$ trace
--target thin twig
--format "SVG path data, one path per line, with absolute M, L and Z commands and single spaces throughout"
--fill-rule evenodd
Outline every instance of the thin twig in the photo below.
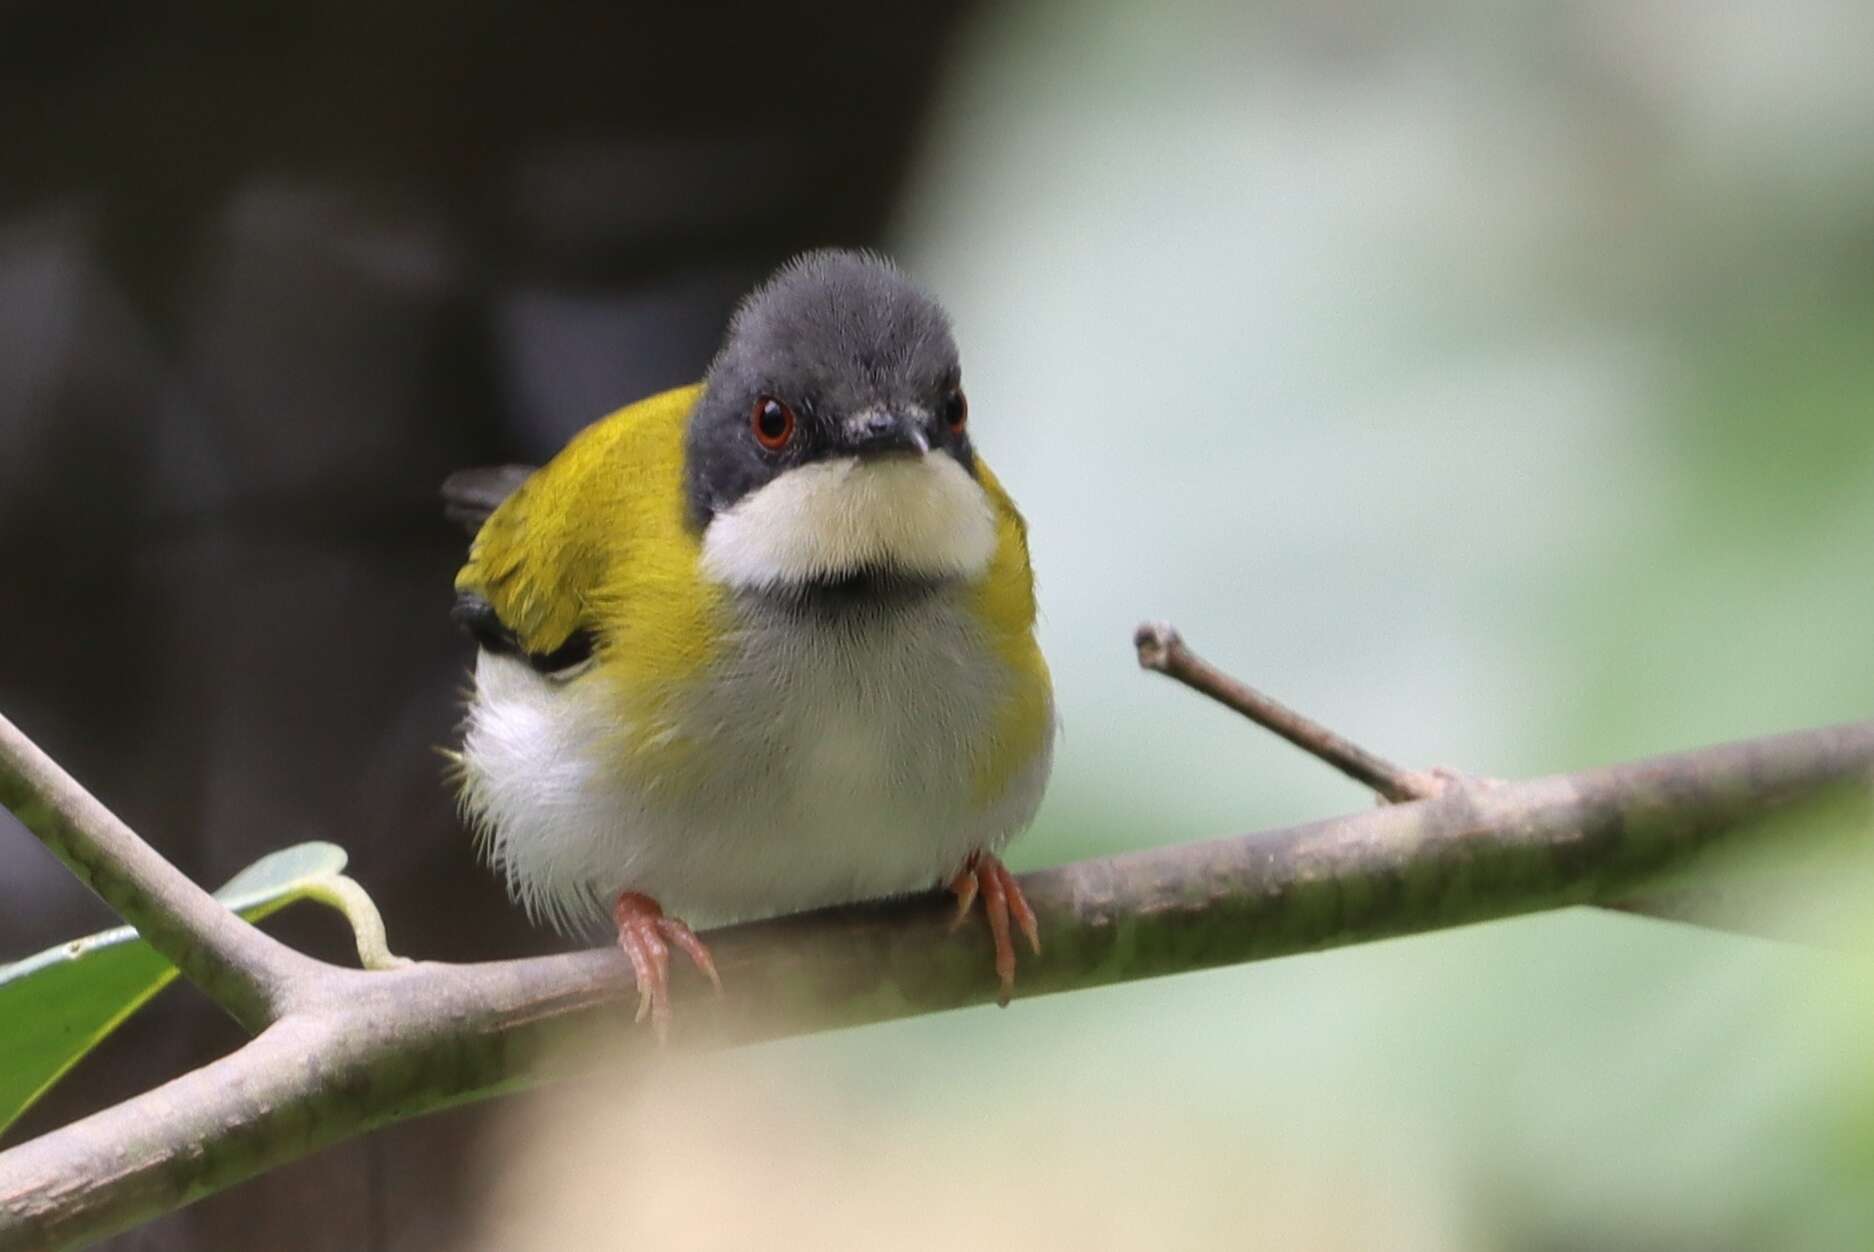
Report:
M 1874 768 L 1874 722 L 1807 731 L 1581 773 L 1482 788 L 1449 788 L 1437 798 L 1234 839 L 1164 847 L 1027 874 L 1020 881 L 1050 943 L 1022 967 L 1016 992 L 1024 997 L 1286 955 L 1577 904 L 1626 898 L 1695 861 L 1725 835 L 1777 837 L 1760 819 L 1848 781 L 1864 787 Z M 529 1084 L 593 1063 L 592 1053 L 636 1058 L 648 1034 L 627 1029 L 630 973 L 616 950 L 471 966 L 422 963 L 376 975 L 322 966 L 327 996 L 297 1006 L 245 1049 L 142 1096 L 0 1154 L 0 1252 L 63 1247 L 104 1236 L 329 1145 L 399 1119 Z M 697 976 L 682 979 L 672 1040 L 679 1046 L 736 1043 L 987 1003 L 998 993 L 985 929 L 947 933 L 952 905 L 936 893 L 720 930 L 709 938 L 729 994 L 718 999 Z M 545 1047 L 571 1037 L 599 1045 L 570 1054 Z
M 1439 795 L 1446 785 L 1436 777 L 1397 766 L 1222 671 L 1193 652 L 1168 622 L 1149 622 L 1140 625 L 1133 636 L 1140 666 L 1166 675 L 1240 713 L 1396 804 Z
M 1147 622 L 1136 628 L 1134 639 L 1141 667 L 1166 675 L 1240 713 L 1369 788 L 1391 804 L 1434 798 L 1455 787 L 1501 785 L 1494 780 L 1477 778 L 1443 768 L 1421 771 L 1407 770 L 1372 753 L 1222 671 L 1192 651 L 1168 622 Z M 1759 909 L 1740 907 L 1736 901 L 1723 898 L 1706 886 L 1640 898 L 1600 901 L 1601 908 L 1760 937 L 1785 938 L 1789 927 Z
M 0 799 L 47 847 L 158 951 L 251 1032 L 263 1028 L 277 1017 L 297 978 L 314 976 L 325 966 L 289 948 L 240 919 L 162 857 L 4 717 L 0 715 Z

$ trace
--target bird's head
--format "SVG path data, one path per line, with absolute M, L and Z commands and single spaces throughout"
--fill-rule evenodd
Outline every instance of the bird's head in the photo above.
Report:
M 703 570 L 714 581 L 742 589 L 785 591 L 839 583 L 874 574 L 922 582 L 972 577 L 988 567 L 997 541 L 994 510 L 976 475 L 957 351 L 945 312 L 881 256 L 847 251 L 818 251 L 793 259 L 743 302 L 705 379 L 705 389 L 690 419 L 685 453 L 688 502 L 703 537 Z

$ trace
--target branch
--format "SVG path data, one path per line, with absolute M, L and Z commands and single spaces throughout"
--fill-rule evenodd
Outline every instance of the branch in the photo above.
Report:
M 325 966 L 289 948 L 240 919 L 163 858 L 4 717 L 0 715 L 0 801 L 79 878 L 137 930 L 145 940 L 250 1031 L 264 1027 L 277 1017 L 297 981 L 313 977 Z
M 1022 997 L 1282 956 L 1571 905 L 1621 899 L 1734 834 L 1831 787 L 1874 778 L 1874 722 L 1790 734 L 1570 775 L 1483 788 L 1447 787 L 1435 798 L 1240 838 L 1159 848 L 1037 872 L 1021 880 L 1049 938 L 1045 955 L 1023 966 Z M 241 1052 L 0 1155 L 0 1252 L 93 1240 L 379 1125 L 590 1067 L 595 1056 L 641 1058 L 648 1032 L 627 1029 L 630 972 L 615 950 L 482 965 L 420 964 L 380 974 L 321 967 L 318 1000 L 303 1000 Z M 672 1038 L 680 1046 L 721 1046 L 985 1003 L 996 995 L 986 931 L 972 927 L 948 936 L 949 902 L 934 895 L 808 914 L 718 931 L 709 938 L 729 994 L 718 1000 L 697 977 L 685 979 Z
M 1239 713 L 1377 793 L 1388 804 L 1434 798 L 1452 787 L 1497 785 L 1493 782 L 1439 768 L 1424 772 L 1405 769 L 1373 753 L 1217 668 L 1187 647 L 1178 631 L 1168 622 L 1146 622 L 1135 629 L 1134 642 L 1140 667 L 1165 675 Z M 1781 919 L 1768 917 L 1754 889 L 1742 900 L 1703 884 L 1637 898 L 1602 900 L 1600 905 L 1617 911 L 1770 938 L 1789 938 Z
M 1175 629 L 1167 622 L 1149 622 L 1138 626 L 1133 639 L 1141 667 L 1165 675 L 1229 707 L 1395 803 L 1430 798 L 1443 790 L 1445 783 L 1437 777 L 1406 770 L 1366 750 L 1311 719 L 1221 671 L 1190 650 Z

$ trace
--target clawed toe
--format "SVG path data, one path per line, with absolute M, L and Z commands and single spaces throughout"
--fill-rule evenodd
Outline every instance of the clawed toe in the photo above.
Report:
M 1023 934 L 1035 956 L 1041 952 L 1038 922 L 1016 879 L 994 854 L 973 853 L 947 887 L 957 897 L 957 908 L 950 927 L 953 932 L 969 914 L 976 899 L 981 896 L 994 947 L 994 964 L 999 984 L 998 1003 L 1006 1007 L 1011 998 L 1016 974 L 1016 955 L 1010 923 Z
M 660 1044 L 667 1039 L 670 1018 L 669 987 L 670 946 L 677 946 L 710 981 L 719 995 L 722 990 L 721 980 L 708 948 L 687 924 L 666 914 L 654 898 L 627 891 L 618 897 L 613 910 L 619 945 L 632 966 L 639 996 L 635 1020 L 642 1023 L 648 1015 Z

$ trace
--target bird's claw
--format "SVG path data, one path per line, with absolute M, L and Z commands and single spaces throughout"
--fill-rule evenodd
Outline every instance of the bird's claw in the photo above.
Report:
M 995 951 L 995 966 L 999 983 L 998 1003 L 1005 1007 L 1011 999 L 1015 979 L 1016 955 L 1011 930 L 1011 920 L 1027 940 L 1034 954 L 1039 957 L 1041 950 L 1038 922 L 1016 879 L 997 857 L 986 852 L 972 854 L 947 886 L 958 902 L 949 928 L 953 932 L 967 918 L 977 898 L 981 896 Z
M 669 987 L 670 946 L 677 946 L 710 981 L 719 995 L 723 987 L 710 952 L 687 924 L 667 914 L 653 898 L 639 893 L 626 892 L 619 895 L 613 910 L 619 945 L 632 966 L 639 997 L 635 1020 L 642 1023 L 648 1016 L 660 1044 L 667 1039 L 670 1018 Z

